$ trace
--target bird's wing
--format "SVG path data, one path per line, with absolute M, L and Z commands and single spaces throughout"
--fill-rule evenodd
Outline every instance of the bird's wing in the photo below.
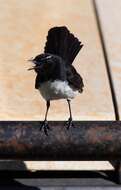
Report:
M 77 73 L 76 69 L 72 66 L 71 67 L 67 67 L 67 72 L 66 70 L 67 76 L 67 80 L 70 86 L 74 89 L 79 91 L 80 92 L 84 91 L 83 90 L 84 85 L 82 77 Z
M 71 33 L 70 32 L 67 28 L 68 27 L 63 26 L 61 27 L 55 27 L 51 28 L 48 32 L 47 40 L 44 51 L 45 53 L 49 53 L 57 55 L 63 58 L 67 65 L 68 64 L 72 64 L 76 56 L 80 50 L 83 46 L 79 40 Z

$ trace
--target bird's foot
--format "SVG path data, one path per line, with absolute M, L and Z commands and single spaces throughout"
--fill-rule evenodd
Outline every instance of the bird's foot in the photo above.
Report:
M 66 124 L 67 126 L 67 130 L 71 129 L 70 128 L 70 127 L 74 127 L 73 121 L 71 117 L 70 117 L 67 122 Z
M 48 136 L 48 130 L 50 130 L 50 128 L 47 120 L 44 120 L 41 125 L 40 130 L 41 131 L 43 129 L 46 136 Z

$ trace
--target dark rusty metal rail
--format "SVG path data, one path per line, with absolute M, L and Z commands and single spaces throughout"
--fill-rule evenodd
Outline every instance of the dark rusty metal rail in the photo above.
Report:
M 65 126 L 63 122 L 50 122 L 51 131 L 49 131 L 49 136 L 46 136 L 43 131 L 39 131 L 40 123 L 36 121 L 24 122 L 14 121 L 8 122 L 2 121 L 4 122 L 0 122 L 0 159 L 8 159 L 31 160 L 116 160 L 121 158 L 121 122 L 117 121 L 113 122 L 98 122 L 94 121 L 86 122 L 88 121 L 82 122 L 75 122 L 75 126 L 68 131 Z

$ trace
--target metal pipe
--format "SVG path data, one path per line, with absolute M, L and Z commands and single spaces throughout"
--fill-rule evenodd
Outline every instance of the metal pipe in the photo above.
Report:
M 43 131 L 39 131 L 40 125 L 40 121 L 23 121 L 25 122 L 19 121 L 0 121 L 0 159 L 8 159 L 31 160 L 110 160 L 121 159 L 121 121 L 105 121 L 107 122 L 102 121 L 98 122 L 99 121 L 78 121 L 74 122 L 75 126 L 67 130 L 64 122 L 50 122 L 50 126 L 52 130 L 49 131 L 49 136 L 46 136 Z

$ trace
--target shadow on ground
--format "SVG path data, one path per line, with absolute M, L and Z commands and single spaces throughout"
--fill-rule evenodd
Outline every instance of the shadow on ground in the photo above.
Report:
M 16 190 L 21 190 L 19 189 L 26 190 L 45 190 L 49 188 L 53 190 L 56 189 L 60 189 L 62 186 L 65 190 L 66 187 L 73 187 L 74 190 L 77 187 L 83 188 L 84 187 L 88 189 L 90 188 L 102 186 L 108 187 L 112 186 L 112 187 L 116 186 L 116 182 L 118 184 L 117 177 L 113 171 L 40 171 L 32 172 L 28 171 L 24 162 L 20 161 L 14 161 L 8 160 L 6 161 L 0 161 L 0 190 L 10 190 L 14 188 Z
M 7 161 L 3 160 L 5 161 L 0 161 L 0 190 L 14 190 L 12 189 L 19 190 L 39 190 L 41 189 L 34 186 L 31 186 L 25 185 L 20 182 L 15 180 L 14 178 L 16 178 L 16 174 L 18 177 L 19 172 L 20 172 L 20 176 L 22 174 L 21 171 L 18 171 L 15 170 L 27 170 L 26 165 L 25 166 L 24 162 L 20 161 L 16 161 L 6 160 Z
M 50 189 L 59 189 L 55 187 L 62 187 L 65 189 L 64 187 L 73 187 L 74 190 L 77 187 L 88 187 L 88 188 L 104 186 L 107 187 L 111 186 L 112 187 L 117 186 L 116 183 L 117 182 L 115 178 L 114 173 L 111 171 L 99 171 L 101 172 L 95 171 L 96 172 L 88 171 L 39 171 L 35 172 L 23 171 L 1 171 L 0 174 L 0 190 L 2 186 L 2 190 L 10 190 L 14 187 L 15 190 L 20 190 L 18 189 L 27 190 L 44 190 L 48 187 L 50 187 Z

